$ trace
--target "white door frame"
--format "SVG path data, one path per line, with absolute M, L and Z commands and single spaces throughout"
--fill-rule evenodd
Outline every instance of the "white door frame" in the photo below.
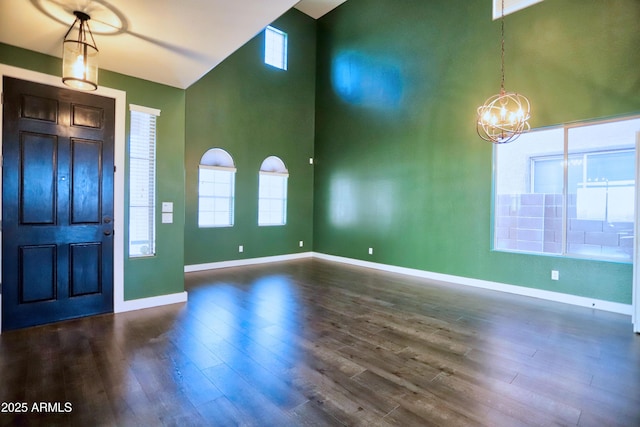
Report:
M 124 197 L 125 147 L 126 96 L 125 91 L 99 86 L 94 94 L 115 99 L 115 105 L 114 164 L 117 170 L 114 176 L 114 272 L 113 280 L 114 300 L 114 312 L 123 311 L 124 301 Z M 3 78 L 5 76 L 68 89 L 70 88 L 63 84 L 60 77 L 45 74 L 0 63 L 0 92 L 2 92 Z M 2 145 L 2 118 L 0 113 L 0 154 Z M 0 334 L 2 330 L 1 319 L 2 301 L 0 292 Z M 1 185 L 2 170 L 0 162 L 0 189 Z M 0 215 L 2 207 L 0 198 Z M 1 270 L 0 272 L 0 287 L 1 285 Z

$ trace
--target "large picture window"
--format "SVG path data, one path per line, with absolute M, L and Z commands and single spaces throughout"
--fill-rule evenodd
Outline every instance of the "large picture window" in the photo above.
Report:
M 640 117 L 607 121 L 583 123 L 529 132 L 521 136 L 515 143 L 496 146 L 494 154 L 495 172 L 494 249 L 498 250 L 566 255 L 592 258 L 631 261 L 633 252 L 636 161 L 636 136 L 640 130 Z

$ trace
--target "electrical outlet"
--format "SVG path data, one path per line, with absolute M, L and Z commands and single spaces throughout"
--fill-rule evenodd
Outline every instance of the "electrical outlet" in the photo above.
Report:
M 369 248 L 368 251 L 369 255 L 372 255 L 373 253 L 373 248 Z
M 239 245 L 238 249 L 239 253 L 242 253 L 244 250 L 243 245 Z
M 302 241 L 303 240 L 299 241 L 299 247 L 303 247 L 304 246 L 304 242 Z
M 551 273 L 551 279 L 556 281 L 559 280 L 559 271 L 557 270 L 552 270 Z

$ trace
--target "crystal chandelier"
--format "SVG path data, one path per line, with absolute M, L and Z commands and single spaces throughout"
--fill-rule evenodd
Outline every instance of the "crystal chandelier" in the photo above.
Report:
M 530 104 L 528 99 L 523 95 L 512 92 L 507 92 L 504 87 L 505 74 L 504 71 L 504 0 L 502 0 L 501 29 L 501 86 L 500 93 L 492 96 L 486 100 L 484 104 L 477 109 L 477 131 L 479 136 L 483 139 L 490 142 L 498 144 L 505 143 L 515 140 L 520 134 L 531 129 L 528 121 L 530 118 Z

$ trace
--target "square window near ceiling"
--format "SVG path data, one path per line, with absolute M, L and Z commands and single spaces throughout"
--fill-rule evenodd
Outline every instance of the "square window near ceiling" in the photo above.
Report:
M 507 15 L 528 7 L 535 4 L 543 1 L 544 0 L 493 0 L 493 19 L 495 20 L 501 18 L 502 14 L 503 1 L 504 1 L 504 15 Z
M 265 30 L 265 55 L 264 60 L 265 64 L 270 65 L 283 70 L 287 70 L 287 34 L 273 27 L 269 26 Z

